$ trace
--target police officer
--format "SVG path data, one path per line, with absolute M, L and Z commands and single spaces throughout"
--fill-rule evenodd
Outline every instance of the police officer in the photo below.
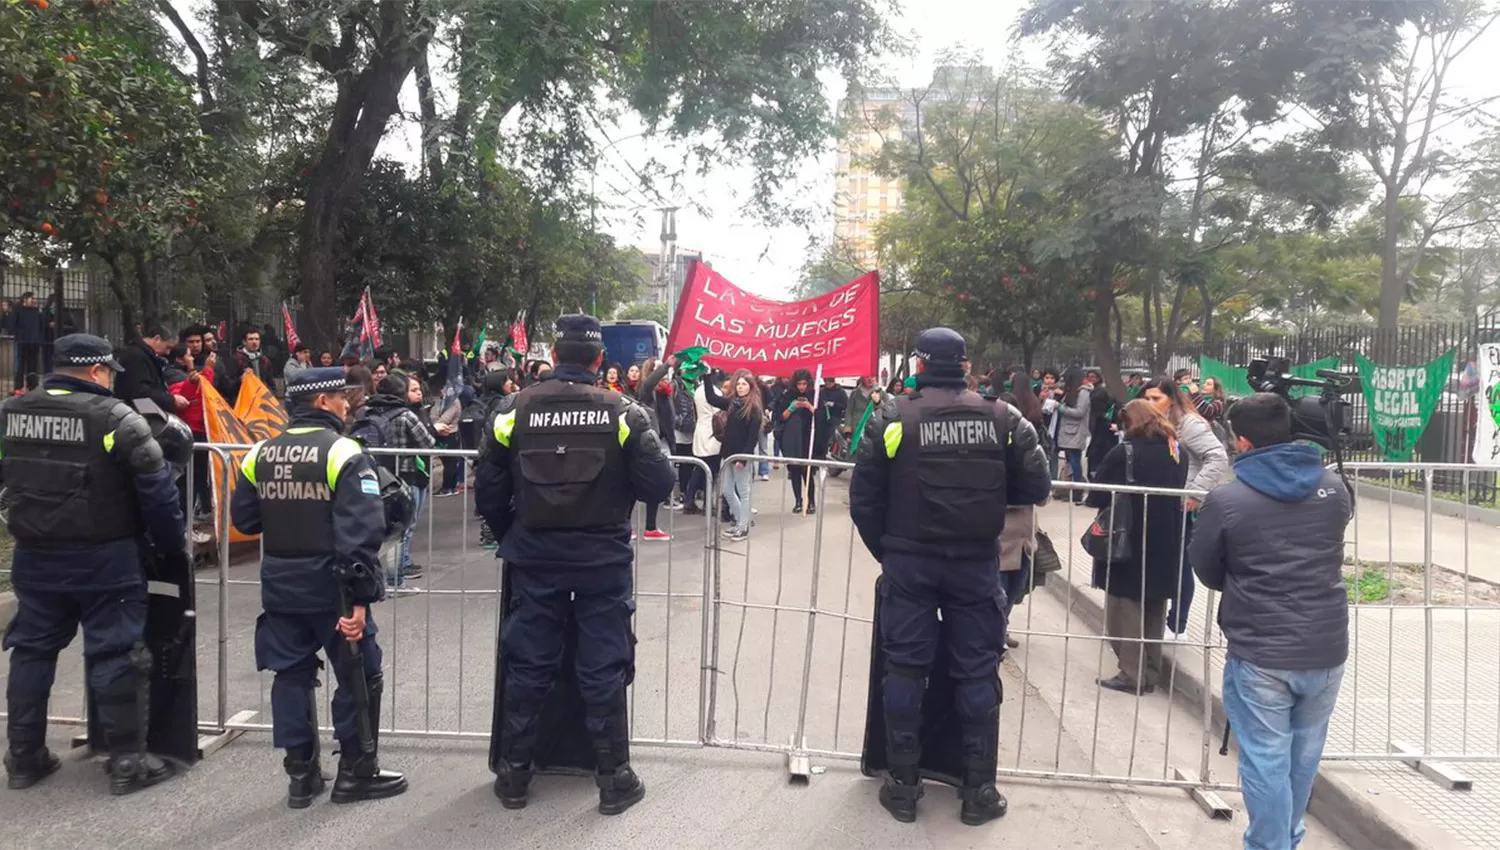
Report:
M 593 386 L 602 363 L 602 332 L 597 318 L 570 314 L 558 319 L 554 370 L 537 384 L 501 399 L 481 449 L 475 484 L 477 508 L 499 541 L 498 556 L 506 560 L 513 603 L 502 624 L 500 640 L 506 664 L 505 694 L 495 792 L 507 809 L 526 806 L 540 712 L 558 674 L 566 637 L 560 628 L 571 603 L 579 637 L 576 669 L 590 743 L 595 754 L 601 814 L 618 814 L 644 797 L 644 785 L 630 768 L 625 689 L 633 667 L 631 513 L 634 503 L 665 501 L 675 481 L 671 464 L 645 410 L 628 397 Z
M 920 785 L 922 703 L 928 675 L 944 643 L 964 747 L 960 793 L 962 822 L 975 826 L 1005 814 L 1006 803 L 995 787 L 1000 691 L 997 667 L 1005 636 L 1004 601 L 997 570 L 998 544 L 1007 505 L 1045 502 L 1051 482 L 1035 431 L 1012 406 L 987 400 L 965 388 L 965 339 L 949 328 L 925 330 L 917 339 L 915 390 L 876 414 L 861 445 L 851 483 L 851 517 L 865 545 L 882 565 L 879 637 L 886 659 L 882 690 L 890 774 L 879 794 L 881 804 L 900 822 L 914 821 Z
M 122 796 L 171 777 L 173 765 L 145 752 L 151 656 L 144 642 L 147 606 L 143 534 L 160 548 L 186 547 L 186 533 L 173 475 L 145 419 L 110 393 L 114 375 L 122 370 L 106 340 L 85 333 L 60 337 L 54 344 L 55 372 L 46 376 L 40 388 L 4 404 L 0 453 L 9 512 L 8 527 L 16 542 L 12 579 L 19 604 L 15 619 L 3 641 L 12 652 L 7 690 L 9 748 L 4 760 L 10 789 L 29 788 L 59 768 L 59 760 L 44 746 L 47 706 L 59 651 L 70 643 L 81 623 L 89 683 L 110 755 L 111 793 Z
M 262 534 L 263 558 L 261 568 L 263 615 L 257 622 L 255 644 L 258 669 L 275 671 L 271 694 L 274 746 L 287 750 L 283 765 L 289 777 L 288 806 L 304 809 L 326 787 L 320 766 L 314 690 L 319 666 L 318 649 L 325 651 L 339 685 L 332 702 L 332 721 L 340 749 L 339 766 L 331 798 L 335 804 L 395 796 L 408 789 L 404 775 L 380 769 L 376 752 L 362 753 L 346 641 L 357 642 L 368 686 L 370 730 L 378 729 L 382 689 L 381 650 L 375 639 L 376 624 L 367 607 L 383 597 L 383 581 L 377 558 L 387 527 L 376 469 L 357 441 L 341 436 L 348 412 L 348 378 L 342 368 L 314 368 L 302 371 L 288 383 L 287 394 L 292 420 L 286 433 L 252 446 L 241 463 L 231 509 L 234 526 L 246 534 Z M 353 605 L 352 617 L 340 617 L 340 581 Z

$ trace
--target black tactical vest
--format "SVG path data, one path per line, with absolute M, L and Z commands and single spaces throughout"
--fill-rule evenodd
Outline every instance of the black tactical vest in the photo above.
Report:
M 292 557 L 335 554 L 332 527 L 333 490 L 341 464 L 330 474 L 330 455 L 344 438 L 329 428 L 298 429 L 262 442 L 254 458 L 252 479 L 258 492 L 263 525 L 262 543 L 266 554 L 281 557 Z M 353 453 L 357 453 L 357 443 L 349 439 Z
M 886 534 L 918 541 L 995 540 L 1003 528 L 1006 506 L 1006 450 L 1011 428 L 1006 408 L 971 392 L 929 388 L 912 396 L 897 397 L 896 403 L 903 436 L 891 463 Z
M 549 380 L 518 393 L 510 449 L 518 523 L 532 529 L 586 528 L 622 524 L 629 520 L 634 501 L 627 474 L 623 445 L 623 408 L 616 394 L 597 388 L 560 380 Z
M 5 435 L 0 450 L 9 514 L 9 530 L 17 541 L 33 546 L 107 542 L 134 537 L 141 532 L 136 492 L 131 476 L 113 453 L 114 434 L 110 429 L 111 415 L 119 399 L 89 393 L 39 389 L 8 402 L 4 407 Z

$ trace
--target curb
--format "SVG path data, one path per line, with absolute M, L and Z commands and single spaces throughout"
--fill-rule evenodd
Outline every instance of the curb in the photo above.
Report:
M 1493 526 L 1500 526 L 1500 509 L 1482 507 L 1435 497 L 1433 501 L 1433 514 Z M 1425 509 L 1425 494 L 1394 490 L 1369 481 L 1356 481 L 1358 498 L 1391 503 L 1403 507 L 1421 511 Z
M 0 630 L 7 628 L 15 616 L 17 609 L 17 601 L 14 593 L 9 591 L 0 592 Z
M 1424 834 L 1435 830 L 1416 830 L 1393 814 L 1391 810 L 1410 811 L 1392 795 L 1379 796 L 1379 805 L 1371 801 L 1370 796 L 1337 768 L 1346 762 L 1324 762 L 1320 766 L 1307 811 L 1350 847 L 1389 850 L 1435 850 L 1450 845 L 1451 840 L 1439 834 Z M 1104 608 L 1100 601 L 1074 587 L 1071 595 L 1065 577 L 1060 581 L 1048 581 L 1043 587 L 1064 606 L 1071 604 L 1072 611 L 1093 631 L 1103 634 Z M 1201 717 L 1205 684 L 1199 671 L 1188 665 L 1177 665 L 1173 682 L 1175 699 L 1195 716 Z M 1212 724 L 1221 730 L 1225 721 L 1222 698 L 1210 690 Z M 1411 811 L 1412 818 L 1423 817 Z

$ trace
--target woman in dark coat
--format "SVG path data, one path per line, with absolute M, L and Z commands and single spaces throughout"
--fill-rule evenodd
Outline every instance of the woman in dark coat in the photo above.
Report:
M 1132 518 L 1130 559 L 1110 564 L 1096 558 L 1093 564 L 1093 586 L 1106 590 L 1105 631 L 1119 660 L 1119 673 L 1098 683 L 1108 689 L 1139 694 L 1151 692 L 1164 672 L 1162 664 L 1162 643 L 1168 602 L 1177 595 L 1179 569 L 1183 556 L 1183 517 L 1181 496 L 1120 495 L 1122 505 L 1128 499 Z M 1122 416 L 1126 440 L 1106 454 L 1094 484 L 1127 485 L 1127 445 L 1132 455 L 1134 486 L 1182 490 L 1187 480 L 1187 459 L 1178 447 L 1175 430 L 1168 419 L 1149 402 L 1137 399 L 1124 406 Z M 1091 491 L 1087 503 L 1091 508 L 1109 507 L 1112 495 L 1105 491 Z
M 834 423 L 814 407 L 814 391 L 812 375 L 808 370 L 802 369 L 794 372 L 791 384 L 781 400 L 773 421 L 780 429 L 778 437 L 783 447 L 783 456 L 789 461 L 795 458 L 825 459 Z M 806 514 L 814 514 L 816 509 L 816 476 L 811 474 L 814 468 L 789 462 L 788 467 L 794 498 L 793 513 L 802 513 L 804 492 L 806 495 Z M 807 444 L 812 431 L 812 446 Z

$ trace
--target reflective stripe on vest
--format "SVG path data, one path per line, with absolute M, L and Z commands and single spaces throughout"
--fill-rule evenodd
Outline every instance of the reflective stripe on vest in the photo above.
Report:
M 496 415 L 493 430 L 496 442 L 509 449 L 515 425 L 515 410 Z
M 887 457 L 894 458 L 900 446 L 904 436 L 904 429 L 902 422 L 898 420 L 887 424 L 883 434 L 883 440 Z
M 344 466 L 364 449 L 355 439 L 341 437 L 331 446 L 326 464 L 326 477 L 330 489 L 334 488 Z M 253 445 L 247 452 L 240 465 L 241 471 L 252 485 L 257 485 L 255 467 L 259 452 L 265 441 L 260 441 Z M 297 434 L 304 434 L 319 430 L 318 428 L 289 429 L 286 433 Z

